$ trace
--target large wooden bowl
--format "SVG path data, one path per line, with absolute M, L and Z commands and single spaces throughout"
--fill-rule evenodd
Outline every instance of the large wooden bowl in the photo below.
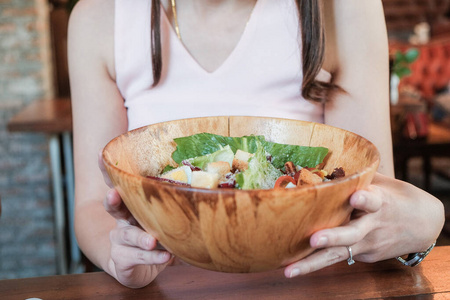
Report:
M 291 120 L 259 117 L 206 117 L 165 122 L 133 130 L 112 140 L 103 150 L 103 159 L 109 175 L 129 210 L 145 230 L 157 238 L 164 247 L 187 263 L 206 269 L 228 272 L 254 272 L 278 268 L 305 257 L 313 251 L 309 245 L 309 238 L 315 231 L 340 225 L 347 221 L 352 210 L 348 201 L 349 197 L 355 190 L 364 188 L 370 183 L 379 164 L 379 154 L 375 146 L 367 140 L 351 132 L 321 124 Z M 171 156 L 176 147 L 173 138 L 186 136 L 206 132 L 228 136 L 263 135 L 270 141 L 307 146 L 323 146 L 330 149 L 322 167 L 330 173 L 335 167 L 343 167 L 349 176 L 314 186 L 292 189 L 250 190 L 210 189 L 194 188 L 172 185 L 144 177 L 159 174 L 167 164 L 173 163 Z

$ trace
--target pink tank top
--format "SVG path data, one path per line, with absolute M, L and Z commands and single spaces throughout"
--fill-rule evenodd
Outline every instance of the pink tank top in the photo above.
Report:
M 319 122 L 323 123 L 323 105 L 305 100 L 301 95 L 302 67 L 299 43 L 301 43 L 297 10 L 293 0 L 258 0 L 243 34 L 234 50 L 220 67 L 211 73 L 204 70 L 194 59 L 179 40 L 163 10 L 161 20 L 163 62 L 162 79 L 156 87 L 151 87 L 153 82 L 150 43 L 150 16 L 151 0 L 115 0 L 115 62 L 118 87 L 124 99 L 124 104 L 127 109 L 129 130 L 150 124 L 176 119 L 207 116 L 225 116 L 230 115 L 253 116 L 268 116 Z M 322 69 L 317 79 L 329 82 L 331 75 Z

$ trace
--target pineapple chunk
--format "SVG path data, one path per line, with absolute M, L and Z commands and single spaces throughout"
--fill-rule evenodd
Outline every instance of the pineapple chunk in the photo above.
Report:
M 207 188 L 217 188 L 219 183 L 219 178 L 220 178 L 219 174 L 215 173 L 211 173 L 204 171 L 193 171 L 192 174 L 191 185 L 192 187 Z

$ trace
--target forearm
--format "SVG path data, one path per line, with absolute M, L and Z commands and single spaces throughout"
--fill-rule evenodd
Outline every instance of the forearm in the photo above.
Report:
M 110 252 L 111 254 L 110 232 L 114 227 L 116 222 L 106 211 L 101 202 L 92 202 L 84 203 L 76 206 L 75 211 L 75 229 L 77 240 L 81 250 L 91 262 L 111 275 L 110 264 Z
M 441 201 L 432 195 L 412 185 L 410 185 L 408 189 L 408 195 L 411 200 L 408 211 L 412 213 L 415 211 L 415 218 L 411 218 L 411 222 L 412 228 L 409 229 L 413 232 L 420 234 L 421 239 L 418 238 L 417 248 L 412 252 L 418 252 L 426 250 L 438 237 L 442 229 L 445 222 L 445 212 L 443 204 Z

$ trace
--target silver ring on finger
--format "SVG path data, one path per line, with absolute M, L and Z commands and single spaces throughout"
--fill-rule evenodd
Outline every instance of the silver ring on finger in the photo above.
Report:
M 348 265 L 351 265 L 355 263 L 354 259 L 353 261 L 353 256 L 351 247 L 350 246 L 346 246 L 347 249 L 349 253 L 349 258 L 347 260 Z

